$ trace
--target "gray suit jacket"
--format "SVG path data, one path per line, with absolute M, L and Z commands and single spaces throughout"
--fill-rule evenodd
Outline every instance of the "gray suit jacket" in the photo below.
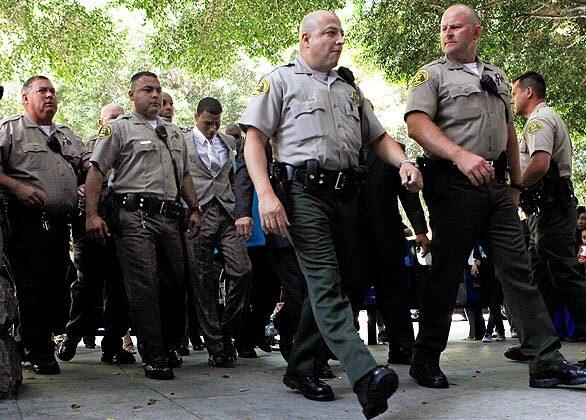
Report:
M 235 198 L 233 180 L 234 182 L 234 163 L 236 155 L 236 142 L 234 137 L 218 132 L 217 134 L 224 143 L 228 149 L 229 159 L 215 176 L 200 157 L 197 151 L 193 131 L 189 131 L 185 136 L 188 154 L 191 162 L 191 168 L 190 173 L 194 182 L 200 206 L 204 208 L 216 197 L 231 217 L 234 217 Z

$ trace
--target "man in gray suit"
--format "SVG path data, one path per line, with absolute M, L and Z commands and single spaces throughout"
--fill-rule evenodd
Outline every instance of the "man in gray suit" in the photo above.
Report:
M 236 360 L 236 353 L 232 339 L 242 327 L 249 303 L 251 263 L 248 257 L 244 238 L 238 234 L 234 222 L 234 210 L 235 200 L 233 180 L 234 163 L 237 152 L 235 138 L 218 132 L 221 121 L 222 107 L 218 100 L 208 97 L 198 103 L 195 119 L 196 125 L 185 137 L 189 157 L 192 163 L 191 173 L 203 212 L 202 229 L 198 237 L 188 241 L 188 255 L 193 292 L 198 316 L 209 354 L 209 365 L 214 366 L 231 366 Z M 225 308 L 222 314 L 218 314 L 218 279 L 214 278 L 212 263 L 216 247 L 223 255 L 226 278 Z

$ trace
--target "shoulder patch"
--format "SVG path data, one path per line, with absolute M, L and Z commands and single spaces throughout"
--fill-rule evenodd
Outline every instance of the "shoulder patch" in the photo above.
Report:
M 427 70 L 421 69 L 411 78 L 409 85 L 413 88 L 417 87 L 429 81 L 429 74 Z
M 270 84 L 266 78 L 262 78 L 259 82 L 256 88 L 255 93 L 256 96 L 262 95 L 268 93 L 270 88 Z
M 98 139 L 103 139 L 111 136 L 112 134 L 112 129 L 110 125 L 108 124 L 104 124 L 100 129 L 98 136 Z
M 528 125 L 527 130 L 527 134 L 530 135 L 534 135 L 541 131 L 544 127 L 544 123 L 542 121 L 538 120 L 532 120 Z

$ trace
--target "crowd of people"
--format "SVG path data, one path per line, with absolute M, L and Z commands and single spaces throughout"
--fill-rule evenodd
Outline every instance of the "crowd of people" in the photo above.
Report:
M 92 313 L 96 294 L 104 290 L 104 333 L 101 362 L 135 364 L 135 357 L 122 342 L 131 326 L 147 378 L 172 379 L 191 341 L 194 350 L 205 345 L 211 367 L 231 367 L 241 358 L 256 357 L 256 347 L 270 352 L 263 330 L 282 294 L 284 304 L 275 320 L 281 336 L 281 351 L 288 364 L 282 382 L 311 400 L 333 401 L 333 389 L 320 379 L 332 376 L 327 360 L 340 360 L 367 419 L 384 412 L 399 383 L 396 371 L 376 361 L 357 333 L 355 318 L 372 286 L 389 341 L 388 364 L 409 364 L 409 374 L 423 387 L 448 388 L 450 383 L 440 368 L 440 355 L 446 347 L 458 289 L 471 249 L 475 248 L 470 274 L 490 279 L 490 324 L 480 339 L 506 339 L 500 309 L 503 300 L 521 343 L 507 351 L 507 358 L 529 362 L 529 386 L 542 388 L 586 383 L 585 363 L 570 364 L 563 356 L 552 323 L 554 293 L 583 332 L 586 325 L 585 247 L 575 249 L 576 211 L 571 178 L 571 143 L 564 123 L 546 101 L 546 83 L 540 74 L 531 71 L 515 78 L 512 85 L 502 70 L 478 57 L 477 46 L 483 30 L 478 14 L 467 5 L 449 6 L 441 18 L 440 39 L 445 56 L 422 67 L 410 80 L 405 117 L 409 134 L 427 153 L 416 162 L 405 155 L 404 147 L 386 133 L 348 68 L 336 68 L 345 40 L 339 17 L 328 11 L 314 11 L 301 20 L 298 57 L 263 78 L 238 123 L 221 130 L 223 105 L 211 96 L 200 100 L 194 113 L 194 127 L 183 129 L 173 123 L 174 103 L 153 72 L 139 71 L 130 80 L 131 111 L 112 103 L 103 108 L 97 135 L 83 143 L 68 127 L 52 121 L 58 106 L 54 85 L 45 76 L 33 76 L 22 85 L 23 114 L 5 119 L 0 126 L 0 183 L 6 198 L 6 248 L 19 302 L 19 337 L 24 359 L 39 374 L 60 374 L 53 338 L 54 295 L 61 292 L 69 261 L 69 234 L 71 225 L 76 278 L 71 287 L 71 304 L 65 338 L 56 351 L 60 361 L 72 360 L 83 337 L 96 334 Z M 431 252 L 432 265 L 422 287 L 418 337 L 414 336 L 404 279 L 407 245 L 397 200 L 403 205 L 423 253 Z M 527 215 L 530 238 L 527 248 L 517 209 L 518 203 Z M 528 117 L 519 145 L 513 121 L 515 114 Z M 432 242 L 418 192 L 422 189 L 428 209 Z M 586 212 L 579 210 L 578 228 L 586 226 Z

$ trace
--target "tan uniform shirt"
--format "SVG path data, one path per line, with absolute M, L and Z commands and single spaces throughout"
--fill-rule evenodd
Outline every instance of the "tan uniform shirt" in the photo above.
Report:
M 26 115 L 21 115 L 4 120 L 0 127 L 0 140 L 1 170 L 7 175 L 38 190 L 45 201 L 46 205 L 44 209 L 50 213 L 59 214 L 74 211 L 78 205 L 77 190 L 78 179 L 74 167 L 79 171 L 82 156 L 86 149 L 78 137 L 67 127 L 63 125 L 52 125 L 51 133 L 60 143 L 62 153 L 51 151 L 47 144 L 49 137 L 41 128 Z
M 559 168 L 560 176 L 571 176 L 572 170 L 572 144 L 565 124 L 555 110 L 547 105 L 546 102 L 541 102 L 533 110 L 526 123 L 521 138 L 520 151 L 521 168 L 523 172 L 529 164 L 533 153 L 540 151 L 544 151 L 551 155 L 551 158 L 557 162 Z
M 251 99 L 240 121 L 241 126 L 246 131 L 247 126 L 254 126 L 262 132 L 270 139 L 275 160 L 295 166 L 302 166 L 306 160 L 317 159 L 321 167 L 330 170 L 342 170 L 358 166 L 359 149 L 363 146 L 359 113 L 359 92 L 339 77 L 335 71 L 331 71 L 326 80 L 308 66 L 300 54 L 293 63 L 276 69 L 260 82 L 256 96 Z M 371 107 L 365 102 L 363 114 L 371 127 L 365 145 L 370 143 L 386 132 L 375 116 Z
M 142 116 L 132 112 L 117 119 L 110 124 L 106 124 L 101 128 L 95 148 L 90 160 L 93 165 L 97 165 L 100 171 L 106 175 L 111 168 L 113 170 L 108 187 L 118 194 L 130 193 L 147 194 L 155 195 L 162 200 L 175 200 L 177 193 L 174 172 L 170 154 L 163 142 L 158 137 L 155 131 Z M 180 128 L 169 122 L 157 117 L 158 125 L 164 125 L 168 134 L 167 142 L 177 165 L 180 184 L 184 175 L 190 168 L 183 134 Z
M 417 111 L 426 113 L 448 138 L 465 149 L 486 159 L 497 159 L 506 148 L 508 136 L 507 131 L 507 123 L 513 121 L 513 114 L 510 105 L 510 88 L 508 79 L 502 70 L 490 64 L 478 60 L 477 64 L 480 76 L 460 63 L 445 57 L 428 64 L 418 71 L 411 80 L 408 94 L 405 118 L 411 113 Z M 500 98 L 483 90 L 480 84 L 480 78 L 485 75 L 491 76 L 497 85 Z

